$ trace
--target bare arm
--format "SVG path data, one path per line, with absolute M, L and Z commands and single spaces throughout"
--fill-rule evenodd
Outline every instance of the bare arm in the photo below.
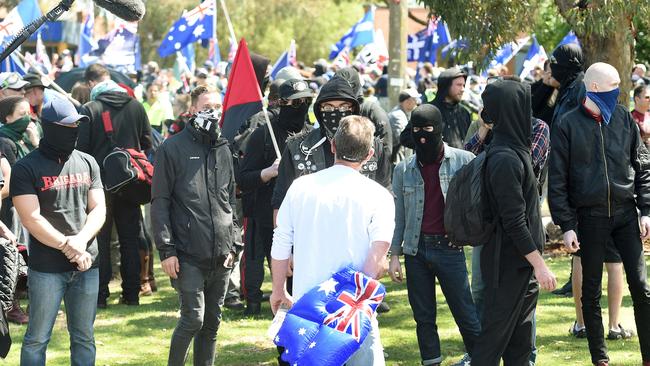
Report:
M 22 223 L 27 229 L 40 243 L 56 249 L 61 249 L 65 244 L 67 240 L 66 236 L 51 225 L 40 213 L 40 205 L 36 195 L 27 194 L 13 197 L 13 203 L 20 218 Z
M 103 226 L 106 216 L 106 209 L 104 193 L 104 189 L 91 189 L 88 193 L 88 209 L 89 211 L 84 225 L 81 231 L 75 235 L 88 242 L 94 238 Z
M 386 272 L 388 263 L 387 262 L 387 255 L 390 243 L 383 241 L 376 241 L 372 243 L 372 244 L 365 262 L 364 264 L 363 271 L 366 275 L 376 279 L 380 279 Z
M 10 164 L 6 158 L 2 157 L 1 159 L 0 157 L 0 169 L 5 182 L 4 186 L 0 191 L 0 199 L 8 198 L 9 194 L 9 190 L 11 170 Z

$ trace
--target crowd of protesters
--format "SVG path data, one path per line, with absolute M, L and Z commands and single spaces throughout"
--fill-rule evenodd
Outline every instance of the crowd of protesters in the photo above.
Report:
M 579 46 L 563 45 L 523 80 L 509 75 L 507 68 L 491 69 L 484 78 L 466 67 L 439 68 L 425 62 L 400 93 L 396 105 L 389 105 L 387 72 L 375 66 L 338 67 L 320 59 L 311 66 L 285 67 L 271 81 L 264 58 L 254 55 L 253 62 L 268 108 L 243 121 L 234 139 L 223 138 L 220 123 L 229 72 L 208 61 L 194 72 L 177 75 L 151 61 L 130 83 L 113 81 L 110 69 L 100 64 L 88 66 L 67 97 L 51 89 L 48 81 L 37 74 L 0 73 L 0 175 L 2 179 L 0 221 L 4 261 L 0 279 L 1 321 L 28 325 L 21 351 L 21 365 L 45 365 L 47 347 L 62 299 L 66 305 L 72 365 L 95 364 L 94 320 L 97 310 L 120 305 L 139 306 L 141 296 L 155 296 L 154 249 L 180 300 L 180 318 L 171 338 L 168 364 L 183 365 L 193 341 L 195 364 L 213 364 L 223 306 L 250 316 L 263 315 L 262 304 L 270 299 L 272 311 L 289 306 L 346 264 L 379 280 L 386 272 L 395 283 L 406 283 L 422 365 L 441 365 L 444 340 L 438 335 L 436 289 L 437 281 L 461 334 L 466 352 L 455 365 L 534 365 L 536 361 L 536 308 L 539 289 L 554 290 L 557 284 L 542 255 L 547 240 L 540 207 L 548 202 L 553 222 L 561 228 L 566 249 L 572 253 L 570 281 L 553 293 L 574 297 L 576 316 L 568 335 L 587 339 L 593 365 L 608 366 L 606 340 L 630 339 L 637 334 L 619 322 L 625 277 L 630 289 L 643 365 L 650 365 L 650 295 L 642 241 L 650 236 L 650 84 L 645 65 L 636 65 L 629 75 L 621 75 L 613 66 L 598 62 L 587 68 Z M 478 155 L 484 159 L 484 196 L 494 224 L 490 239 L 467 250 L 450 241 L 445 223 L 446 194 L 455 175 Z M 112 175 L 108 162 L 116 151 L 143 152 L 153 166 L 150 200 L 107 187 Z M 380 336 L 381 319 L 373 319 L 371 335 L 347 365 L 384 365 Z M 609 322 L 605 337 L 600 305 L 603 264 L 608 273 Z M 630 77 L 634 86 L 627 106 L 618 105 L 620 77 Z M 108 285 L 119 267 L 121 294 L 111 298 Z M 272 294 L 262 293 L 266 265 L 273 275 Z M 61 73 L 73 68 L 69 52 L 55 64 Z M 376 311 L 389 312 L 391 296 Z M 29 298 L 29 312 L 24 311 L 18 300 Z M 120 264 L 112 263 L 116 241 Z M 471 253 L 471 275 L 465 256 Z

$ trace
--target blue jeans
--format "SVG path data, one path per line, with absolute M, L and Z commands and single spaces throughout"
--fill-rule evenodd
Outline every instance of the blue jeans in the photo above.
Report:
M 442 236 L 432 240 L 423 236 L 419 242 L 417 256 L 405 255 L 405 261 L 408 295 L 409 300 L 416 323 L 416 332 L 423 366 L 442 362 L 439 336 L 437 331 L 436 318 L 436 304 L 435 283 L 437 278 L 455 321 L 458 326 L 467 351 L 471 355 L 474 344 L 480 332 L 480 324 L 471 295 L 465 258 L 464 250 L 448 246 L 448 240 Z
M 46 350 L 62 299 L 64 300 L 68 330 L 70 337 L 70 364 L 74 366 L 94 365 L 96 353 L 93 324 L 95 319 L 99 279 L 99 270 L 95 268 L 84 272 L 73 271 L 60 273 L 48 273 L 40 272 L 29 269 L 28 273 L 29 313 L 29 322 L 22 346 L 21 353 L 21 365 L 30 366 L 44 366 L 46 362 Z

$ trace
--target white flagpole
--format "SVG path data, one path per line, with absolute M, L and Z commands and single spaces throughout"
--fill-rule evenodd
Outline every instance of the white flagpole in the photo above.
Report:
M 220 0 L 221 5 L 224 11 L 224 13 L 227 23 L 232 41 L 236 43 L 238 41 L 237 40 L 232 23 L 230 19 L 228 11 L 226 7 L 225 0 Z M 216 3 L 215 6 L 216 8 Z
M 46 82 L 48 82 L 53 89 L 62 94 L 68 99 L 76 106 L 81 106 L 80 102 L 73 98 L 47 75 L 43 74 L 38 66 L 34 65 L 30 60 L 24 57 L 19 51 L 15 51 L 15 54 L 24 62 L 28 64 L 38 73 L 41 78 L 44 78 Z

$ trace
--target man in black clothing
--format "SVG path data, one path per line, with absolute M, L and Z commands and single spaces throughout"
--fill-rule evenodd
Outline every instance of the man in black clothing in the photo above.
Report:
M 489 207 L 493 208 L 493 218 L 497 224 L 491 240 L 483 246 L 481 254 L 481 273 L 486 284 L 484 306 L 484 314 L 490 314 L 482 319 L 482 332 L 475 344 L 472 356 L 472 365 L 498 366 L 502 358 L 505 366 L 528 364 L 532 348 L 532 323 L 538 295 L 538 280 L 543 289 L 552 290 L 555 286 L 555 278 L 546 265 L 541 255 L 545 239 L 541 218 L 536 178 L 533 169 L 530 151 L 531 119 L 531 98 L 529 85 L 513 80 L 500 80 L 488 85 L 482 95 L 484 107 L 481 117 L 488 123 L 493 124 L 493 138 L 487 151 L 485 171 L 485 186 Z
M 271 206 L 271 200 L 278 172 L 279 158 L 275 152 L 268 126 L 262 125 L 255 130 L 250 137 L 240 167 L 240 171 L 237 181 L 239 188 L 249 201 L 250 210 L 245 214 L 248 219 L 245 246 L 244 286 L 246 290 L 247 304 L 246 315 L 256 315 L 260 313 L 262 298 L 261 286 L 264 278 L 264 259 L 270 264 L 270 254 L 273 232 L 273 210 Z M 279 88 L 280 106 L 276 118 L 271 119 L 271 123 L 280 152 L 284 150 L 287 138 L 302 131 L 312 99 L 312 92 L 305 81 L 296 79 L 290 79 L 282 83 Z
M 608 243 L 612 241 L 622 260 L 631 294 L 642 356 L 644 365 L 650 365 L 650 287 L 648 283 L 643 251 L 642 240 L 650 237 L 650 187 L 649 154 L 640 137 L 638 128 L 627 109 L 617 103 L 620 79 L 616 68 L 604 63 L 594 63 L 583 76 L 587 96 L 580 106 L 561 116 L 552 132 L 549 168 L 549 205 L 554 222 L 559 225 L 564 233 L 564 244 L 570 252 L 581 251 L 582 273 L 582 306 L 592 363 L 599 366 L 608 364 L 607 349 L 604 340 L 600 301 L 603 264 Z M 639 220 L 637 208 L 642 216 Z
M 554 50 L 550 60 L 551 77 L 550 84 L 552 87 L 559 88 L 559 92 L 557 98 L 552 120 L 547 122 L 552 131 L 554 123 L 566 113 L 579 105 L 584 100 L 585 90 L 582 80 L 584 76 L 584 57 L 580 46 L 575 44 L 566 44 L 558 47 Z
M 458 68 L 454 67 L 446 70 L 441 73 L 438 78 L 438 91 L 435 98 L 431 103 L 438 108 L 441 112 L 443 120 L 443 139 L 449 146 L 462 149 L 464 148 L 464 139 L 471 123 L 471 116 L 468 110 L 460 104 L 464 91 L 464 87 L 467 76 L 465 72 Z M 404 146 L 411 148 L 415 147 L 414 143 L 411 136 L 411 126 L 407 125 L 400 135 L 400 143 Z
M 216 339 L 229 278 L 237 255 L 234 243 L 238 240 L 239 233 L 235 225 L 235 182 L 231 155 L 227 140 L 221 137 L 218 125 L 219 113 L 215 110 L 210 109 L 197 112 L 182 132 L 166 140 L 160 147 L 157 153 L 152 188 L 152 204 L 151 213 L 155 244 L 159 251 L 163 271 L 171 277 L 172 283 L 179 295 L 181 316 L 172 336 L 168 362 L 170 366 L 184 365 L 190 344 L 194 339 L 194 365 L 214 365 Z
M 108 70 L 100 64 L 93 64 L 85 70 L 85 77 L 91 88 L 91 101 L 84 105 L 82 113 L 90 117 L 90 121 L 80 124 L 77 149 L 92 155 L 101 166 L 106 156 L 117 146 L 123 148 L 131 148 L 143 151 L 151 147 L 152 143 L 151 130 L 145 110 L 137 100 L 130 97 L 124 90 L 111 80 Z M 120 244 L 122 295 L 120 302 L 129 305 L 138 305 L 140 288 L 140 263 L 139 246 L 142 227 L 142 217 L 140 206 L 124 199 L 118 194 L 106 194 L 107 219 L 98 237 L 100 270 L 100 288 L 97 301 L 100 308 L 105 308 L 110 294 L 108 286 L 112 275 L 110 259 L 110 241 L 113 222 L 116 226 Z M 107 137 L 104 128 L 103 112 L 108 112 L 113 128 L 112 140 Z

